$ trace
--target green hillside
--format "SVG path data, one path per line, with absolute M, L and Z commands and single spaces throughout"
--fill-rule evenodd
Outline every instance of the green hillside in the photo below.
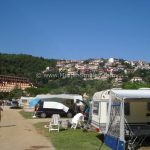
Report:
M 35 57 L 30 55 L 20 54 L 1 54 L 0 52 L 0 74 L 3 75 L 10 75 L 14 76 L 25 77 L 29 78 L 33 83 L 34 81 L 35 83 L 36 73 L 43 71 L 48 66 L 55 68 L 56 64 L 56 60 L 52 59 L 47 59 L 40 57 Z

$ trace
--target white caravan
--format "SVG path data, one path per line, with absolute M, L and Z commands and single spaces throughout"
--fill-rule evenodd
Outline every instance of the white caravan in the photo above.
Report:
M 92 127 L 96 128 L 98 132 L 103 133 L 105 133 L 106 129 L 107 118 L 108 108 L 110 96 L 110 90 L 106 90 L 98 92 L 97 92 L 93 95 L 92 102 L 92 118 L 91 123 Z
M 19 100 L 18 102 L 20 107 L 23 108 L 24 106 L 28 106 L 30 101 L 34 98 L 32 97 L 24 97 L 22 96 Z

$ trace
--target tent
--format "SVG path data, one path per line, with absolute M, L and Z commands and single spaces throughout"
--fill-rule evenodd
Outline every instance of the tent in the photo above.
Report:
M 121 90 L 111 90 L 110 93 L 110 104 L 108 109 L 108 113 L 106 131 L 104 141 L 106 145 L 107 145 L 114 150 L 137 149 L 136 148 L 136 147 L 141 145 L 148 136 L 150 136 L 150 125 L 149 127 L 150 119 L 150 90 L 138 89 L 140 90 L 123 90 L 119 89 Z

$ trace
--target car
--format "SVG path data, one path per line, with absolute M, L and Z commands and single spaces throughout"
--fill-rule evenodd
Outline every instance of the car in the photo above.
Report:
M 10 108 L 12 109 L 15 108 L 19 108 L 19 104 L 18 101 L 12 101 L 11 104 Z
M 35 116 L 43 118 L 50 117 L 54 114 L 60 114 L 58 115 L 70 118 L 74 116 L 75 114 L 75 112 L 71 109 L 69 109 L 66 113 L 63 109 L 59 109 L 55 108 L 57 109 L 53 108 L 43 108 L 43 103 L 45 102 L 41 101 L 35 106 L 35 112 L 36 110 L 35 115 Z
M 57 109 L 53 109 L 45 108 L 46 109 L 41 109 L 37 110 L 35 115 L 38 117 L 44 118 L 49 117 L 50 117 L 54 114 L 60 114 L 58 115 L 62 116 L 70 118 L 73 117 L 74 113 L 70 111 L 67 112 L 67 113 L 62 110 Z

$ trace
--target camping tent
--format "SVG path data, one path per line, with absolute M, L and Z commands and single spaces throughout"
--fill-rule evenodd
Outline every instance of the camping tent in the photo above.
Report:
M 110 103 L 108 113 L 108 118 L 107 127 L 104 142 L 105 140 L 105 144 L 112 148 L 114 150 L 123 150 L 128 147 L 127 146 L 134 149 L 134 147 L 138 145 L 143 143 L 147 136 L 150 136 L 150 126 L 148 125 L 150 122 L 150 94 L 150 90 L 138 89 L 140 90 L 111 90 L 110 93 Z

